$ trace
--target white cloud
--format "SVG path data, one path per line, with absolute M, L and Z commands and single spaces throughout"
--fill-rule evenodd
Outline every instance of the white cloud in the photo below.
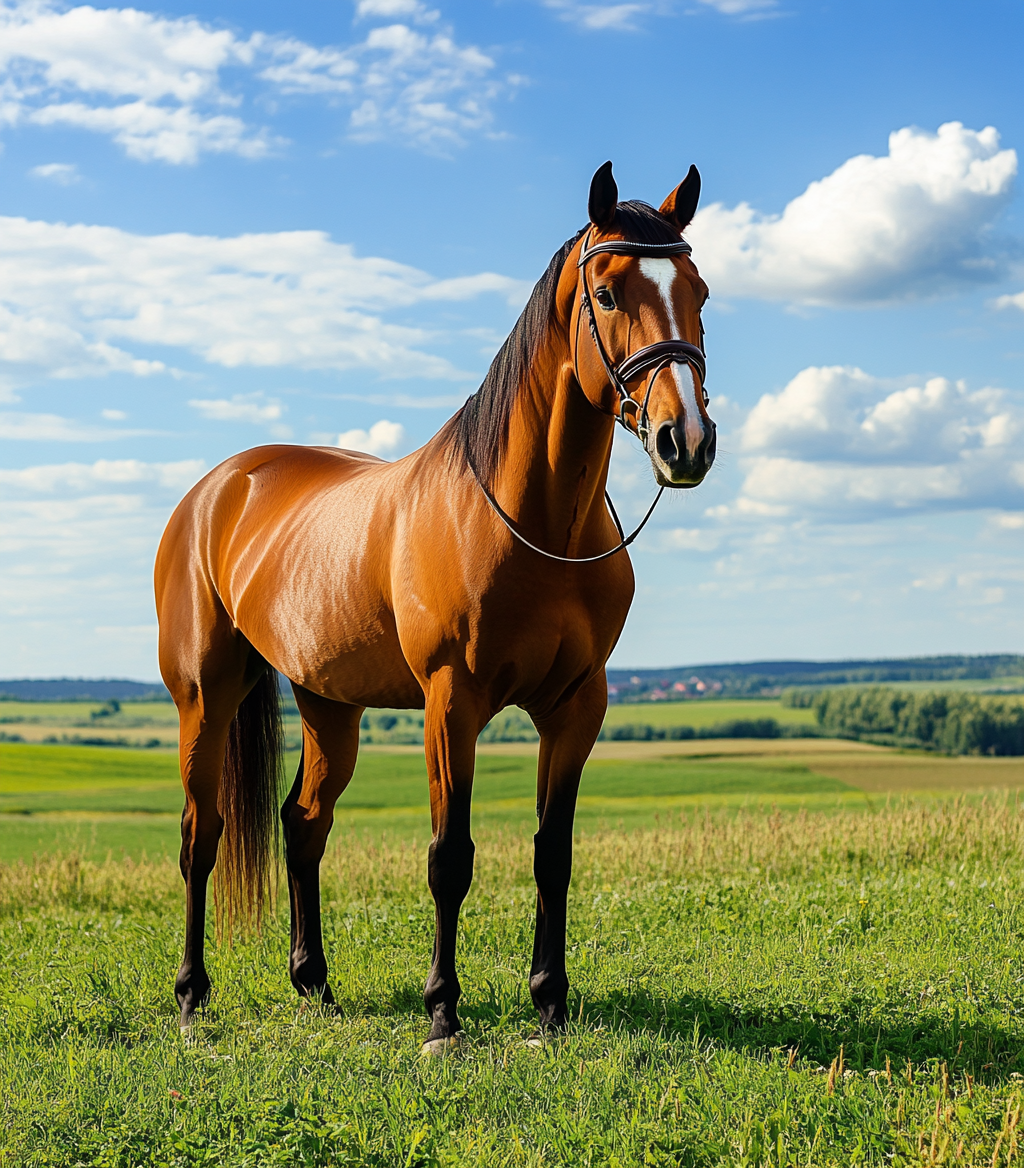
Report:
M 715 549 L 721 541 L 721 537 L 718 532 L 699 528 L 686 528 L 676 527 L 660 533 L 660 550 L 667 551 L 694 551 L 707 552 Z
M 102 417 L 109 421 L 124 421 L 128 416 L 126 412 L 122 410 L 109 408 L 100 411 Z
M 576 24 L 585 29 L 601 31 L 606 30 L 632 30 L 637 27 L 636 18 L 652 9 L 649 3 L 629 3 L 591 4 L 579 3 L 574 0 L 545 0 L 545 6 L 554 10 L 565 20 Z
M 435 10 L 429 9 L 417 0 L 358 0 L 356 7 L 356 19 L 381 18 L 388 19 L 401 18 L 410 19 L 418 23 L 431 23 L 437 20 L 440 14 Z
M 744 202 L 730 210 L 718 202 L 699 211 L 688 233 L 699 268 L 715 294 L 812 304 L 849 304 L 887 301 L 938 294 L 992 280 L 1004 272 L 1005 248 L 995 240 L 990 227 L 1009 198 L 1018 163 L 1014 150 L 999 150 L 999 135 L 992 126 L 976 132 L 954 121 L 941 126 L 936 135 L 909 127 L 890 134 L 888 156 L 856 155 L 789 203 L 780 215 L 763 215 Z
M 702 4 L 713 8 L 724 15 L 737 16 L 762 16 L 770 13 L 777 8 L 777 0 L 697 0 Z
M 994 303 L 996 307 L 1000 309 L 1009 308 L 1017 308 L 1024 312 L 1024 291 L 1016 294 L 1006 295 L 997 298 Z
M 152 431 L 133 429 L 117 429 L 91 425 L 53 414 L 35 413 L 5 412 L 0 414 L 0 439 L 34 441 L 106 441 L 151 434 Z
M 271 422 L 280 418 L 282 414 L 282 406 L 274 401 L 263 406 L 249 395 L 236 395 L 230 400 L 221 399 L 211 400 L 191 400 L 187 403 L 206 419 L 223 421 L 244 421 L 256 424 Z
M 0 369 L 26 383 L 41 375 L 66 378 L 124 372 L 142 376 L 167 370 L 163 362 L 133 356 L 122 344 L 179 348 L 220 366 L 290 366 L 303 369 L 371 368 L 382 375 L 458 379 L 466 378 L 446 360 L 422 351 L 431 335 L 424 329 L 386 323 L 379 314 L 425 301 L 459 301 L 491 291 L 519 301 L 525 288 L 522 282 L 491 273 L 440 281 L 417 269 L 390 260 L 357 256 L 351 248 L 315 231 L 280 232 L 225 238 L 184 234 L 141 236 L 113 228 L 56 224 L 0 216 Z
M 232 153 L 248 158 L 259 158 L 268 152 L 270 141 L 265 133 L 251 134 L 242 120 L 232 115 L 201 115 L 189 107 L 167 108 L 139 100 L 110 107 L 91 107 L 82 102 L 69 102 L 50 105 L 31 114 L 29 120 L 40 126 L 60 125 L 108 134 L 131 157 L 140 161 L 161 161 L 173 164 L 196 163 L 201 153 Z
M 189 17 L 168 19 L 132 8 L 65 7 L 50 0 L 0 0 L 0 123 L 74 128 L 108 135 L 135 160 L 193 164 L 204 154 L 222 152 L 257 159 L 285 142 L 233 110 L 244 105 L 243 84 L 256 78 L 278 94 L 328 95 L 352 106 L 351 135 L 358 139 L 392 137 L 429 150 L 461 144 L 467 134 L 489 129 L 492 101 L 511 81 L 495 81 L 493 60 L 473 46 L 460 46 L 447 28 L 425 35 L 411 26 L 436 24 L 439 14 L 411 0 L 366 0 L 357 7 L 361 20 L 400 21 L 369 29 L 363 41 L 345 46 L 313 46 L 292 38 L 255 31 L 247 40 Z
M 122 460 L 99 460 L 91 464 L 73 462 L 58 464 L 36 466 L 18 470 L 0 469 L 0 486 L 32 493 L 53 493 L 60 489 L 77 491 L 92 490 L 105 485 L 135 483 L 153 483 L 161 488 L 179 492 L 187 491 L 205 472 L 205 464 L 201 458 L 162 463 L 148 463 L 134 459 Z
M 135 459 L 101 460 L 92 463 L 74 462 L 0 470 L 0 565 L 0 607 L 5 669 L 42 677 L 73 671 L 86 674 L 156 676 L 152 579 L 152 565 L 159 537 L 178 499 L 206 472 L 202 459 L 150 463 Z M 121 641 L 139 642 L 137 651 L 129 651 Z
M 339 435 L 336 444 L 340 448 L 358 451 L 379 456 L 395 452 L 404 440 L 405 432 L 401 424 L 382 419 L 372 425 L 369 430 L 355 429 L 344 432 Z
M 79 182 L 81 177 L 76 165 L 64 163 L 50 163 L 33 167 L 30 172 L 34 176 L 51 181 L 63 186 L 68 186 Z
M 1024 433 L 1024 398 L 992 387 L 970 392 L 964 384 L 933 377 L 923 385 L 898 387 L 851 367 L 811 367 L 800 372 L 779 394 L 765 394 L 750 412 L 738 435 L 746 476 L 736 502 L 713 509 L 714 517 L 831 515 L 852 517 L 925 509 L 1005 508 L 1020 505 L 1024 483 L 1024 462 L 1020 457 L 1018 436 Z

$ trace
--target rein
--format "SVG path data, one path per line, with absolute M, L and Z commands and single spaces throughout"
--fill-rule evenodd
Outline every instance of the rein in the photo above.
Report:
M 600 337 L 588 287 L 586 263 L 599 253 L 654 258 L 664 258 L 693 252 L 687 242 L 651 244 L 621 240 L 612 240 L 589 247 L 590 231 L 582 245 L 577 267 L 581 271 L 580 292 L 580 312 L 577 318 L 577 354 L 580 317 L 586 312 L 590 333 L 602 363 L 619 400 L 615 419 L 629 432 L 625 412 L 628 407 L 635 412 L 636 432 L 646 450 L 649 433 L 648 404 L 655 378 L 672 363 L 686 363 L 698 372 L 705 406 L 710 401 L 704 385 L 706 373 L 706 361 L 703 346 L 704 329 L 701 322 L 701 343 L 699 347 L 679 339 L 669 339 L 646 346 L 627 356 L 616 367 L 610 360 Z M 608 558 L 631 545 L 650 519 L 666 487 L 661 487 L 641 523 L 626 537 L 608 490 L 603 495 L 620 537 L 619 543 L 608 551 L 589 557 L 567 557 L 548 552 L 527 540 L 481 480 L 471 460 L 467 460 L 474 477 L 488 503 L 513 536 L 525 546 L 548 559 L 565 563 L 594 563 Z M 642 405 L 638 405 L 629 393 L 626 382 L 649 371 L 647 387 Z

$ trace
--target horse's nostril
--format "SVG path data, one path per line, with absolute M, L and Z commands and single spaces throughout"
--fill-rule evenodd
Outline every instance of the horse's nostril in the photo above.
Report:
M 706 468 L 710 469 L 715 459 L 717 444 L 717 430 L 713 422 L 711 423 L 708 434 L 704 443 L 704 460 Z
M 656 440 L 657 451 L 659 456 L 666 465 L 673 466 L 679 457 L 679 448 L 676 441 L 674 425 L 670 422 L 666 422 L 658 430 Z

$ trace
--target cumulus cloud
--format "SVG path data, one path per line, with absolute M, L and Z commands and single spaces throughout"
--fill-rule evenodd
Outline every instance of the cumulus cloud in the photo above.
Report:
M 853 518 L 926 509 L 1012 508 L 1024 500 L 1024 460 L 1020 458 L 1019 438 L 1024 432 L 1024 396 L 995 388 L 969 390 L 965 384 L 934 377 L 923 384 L 898 387 L 851 367 L 813 367 L 803 370 L 778 394 L 765 394 L 749 414 L 738 435 L 746 476 L 736 502 L 713 509 L 714 516 L 799 516 L 828 514 Z
M 282 406 L 276 402 L 261 404 L 250 395 L 235 395 L 231 400 L 221 399 L 193 399 L 188 402 L 189 406 L 197 410 L 205 419 L 225 421 L 244 421 L 256 424 L 271 422 L 280 418 L 282 414 Z
M 404 428 L 401 424 L 382 419 L 370 426 L 369 430 L 355 429 L 344 432 L 339 435 L 336 444 L 340 448 L 357 451 L 379 456 L 395 453 L 404 440 L 405 436 Z
M 765 215 L 743 202 L 730 210 L 718 202 L 699 211 L 687 233 L 701 272 L 715 294 L 810 304 L 876 303 L 944 293 L 994 280 L 1004 274 L 1010 245 L 996 239 L 991 226 L 1010 196 L 1018 159 L 1013 149 L 999 149 L 999 133 L 991 126 L 977 132 L 950 121 L 933 134 L 909 127 L 890 134 L 887 156 L 853 156 L 830 175 L 813 183 L 778 215 Z
M 556 11 L 565 20 L 589 30 L 632 30 L 637 27 L 636 18 L 651 10 L 652 5 L 647 3 L 625 3 L 593 4 L 579 3 L 574 0 L 545 0 L 545 6 Z
M 161 463 L 149 463 L 135 459 L 115 460 L 102 459 L 91 464 L 72 462 L 37 466 L 14 470 L 0 468 L 0 486 L 26 493 L 51 494 L 59 491 L 86 491 L 118 484 L 152 483 L 162 488 L 177 492 L 187 491 L 205 472 L 206 467 L 201 458 Z
M 246 39 L 191 18 L 165 18 L 132 8 L 66 7 L 51 0 L 0 0 L 0 123 L 69 127 L 107 135 L 135 160 L 194 164 L 202 154 L 223 152 L 256 159 L 284 143 L 265 128 L 252 126 L 239 112 L 245 83 L 256 79 L 277 95 L 328 95 L 351 106 L 350 129 L 354 138 L 393 137 L 430 150 L 460 144 L 468 134 L 489 129 L 493 99 L 510 82 L 496 80 L 493 60 L 473 46 L 460 46 L 447 28 L 425 33 L 416 28 L 436 23 L 439 14 L 408 0 L 370 0 L 357 6 L 360 20 L 393 22 L 370 29 L 362 41 L 344 46 L 312 46 L 296 39 L 256 31 Z
M 106 441 L 152 434 L 152 431 L 135 429 L 119 429 L 92 425 L 53 414 L 39 413 L 5 412 L 0 414 L 0 439 L 32 441 L 67 441 L 84 442 Z
M 126 345 L 178 348 L 220 366 L 291 366 L 308 370 L 369 367 L 383 375 L 457 379 L 467 378 L 443 358 L 422 351 L 431 338 L 427 330 L 387 323 L 380 314 L 426 301 L 461 301 L 483 293 L 496 293 L 517 301 L 524 297 L 524 283 L 491 273 L 440 281 L 417 269 L 390 260 L 357 256 L 352 248 L 316 231 L 269 233 L 225 238 L 184 234 L 141 236 L 114 228 L 56 224 L 0 216 L 0 368 L 12 383 L 46 376 L 66 378 L 121 372 L 143 376 L 167 370 L 165 363 L 127 352 Z
M 81 177 L 77 169 L 76 165 L 64 163 L 48 163 L 31 168 L 30 172 L 33 176 L 47 180 L 63 186 L 73 185 L 80 181 Z
M 1023 292 L 998 297 L 995 302 L 995 306 L 1000 309 L 1011 308 L 1016 308 L 1024 312 L 1024 290 Z

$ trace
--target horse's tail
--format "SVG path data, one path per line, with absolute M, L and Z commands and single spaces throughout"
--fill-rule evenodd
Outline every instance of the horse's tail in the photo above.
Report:
M 215 870 L 215 889 L 218 929 L 230 935 L 234 921 L 239 918 L 247 925 L 260 926 L 264 905 L 271 894 L 278 843 L 278 819 L 283 741 L 277 672 L 269 666 L 240 705 L 229 730 L 219 800 L 224 827 Z

